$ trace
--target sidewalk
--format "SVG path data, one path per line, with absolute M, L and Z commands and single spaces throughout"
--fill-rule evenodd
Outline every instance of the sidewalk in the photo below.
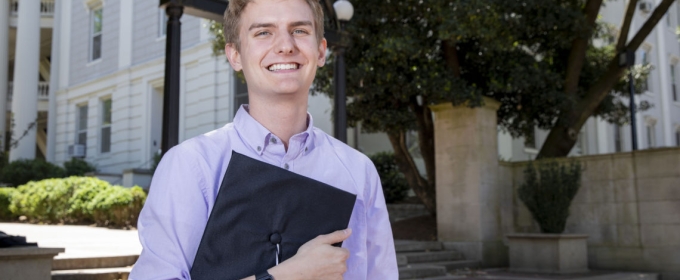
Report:
M 0 230 L 10 235 L 16 235 L 25 236 L 28 242 L 37 242 L 39 247 L 49 247 L 66 248 L 65 253 L 58 254 L 55 259 L 71 258 L 100 257 L 138 255 L 143 251 L 136 230 L 120 230 L 88 226 L 60 225 L 41 225 L 14 223 L 0 223 Z

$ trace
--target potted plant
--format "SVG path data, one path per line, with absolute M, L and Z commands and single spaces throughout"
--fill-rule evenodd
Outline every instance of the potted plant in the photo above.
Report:
M 521 201 L 525 204 L 540 228 L 541 233 L 535 234 L 512 234 L 508 235 L 510 270 L 518 272 L 563 273 L 587 272 L 587 235 L 577 234 L 563 234 L 569 214 L 570 205 L 580 186 L 582 169 L 580 162 L 560 163 L 554 160 L 529 162 L 525 170 L 525 181 L 518 190 L 518 195 Z

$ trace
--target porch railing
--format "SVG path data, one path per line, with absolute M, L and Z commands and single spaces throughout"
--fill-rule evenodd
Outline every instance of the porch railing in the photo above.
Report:
M 43 101 L 47 101 L 49 98 L 49 82 L 39 82 L 38 85 L 38 100 Z M 12 100 L 13 92 L 13 82 L 9 82 L 8 92 L 7 95 L 8 101 Z
M 40 10 L 41 16 L 46 17 L 53 17 L 54 14 L 55 4 L 54 0 L 41 0 Z M 10 5 L 10 15 L 12 16 L 16 16 L 18 15 L 18 11 L 19 1 L 17 0 L 11 0 L 9 1 Z

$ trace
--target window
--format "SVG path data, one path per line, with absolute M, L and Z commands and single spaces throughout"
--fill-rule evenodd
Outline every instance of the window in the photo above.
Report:
M 677 80 L 675 73 L 675 64 L 671 64 L 670 72 L 672 84 L 672 100 L 674 101 L 678 101 L 677 86 L 676 80 Z
M 90 18 L 91 35 L 90 48 L 90 62 L 101 58 L 102 38 L 102 19 L 103 12 L 102 8 L 91 9 Z
M 242 78 L 237 75 L 237 72 L 234 72 L 234 76 L 233 77 L 235 82 L 234 101 L 234 114 L 237 114 L 236 113 L 243 104 L 248 104 L 249 101 L 248 96 L 248 92 L 246 83 L 244 82 Z
M 675 134 L 676 146 L 679 146 L 680 148 L 680 128 L 677 130 L 676 130 Z
M 584 155 L 587 153 L 586 148 L 587 142 L 586 144 L 585 133 L 586 132 L 582 131 L 578 133 L 577 140 L 575 144 L 575 153 L 579 155 Z
M 644 66 L 645 65 L 649 64 L 649 51 L 643 49 L 641 57 L 641 62 Z M 649 91 L 649 83 L 648 81 L 649 77 L 648 75 L 642 83 L 641 88 L 641 93 L 643 93 Z
M 623 151 L 622 132 L 622 128 L 620 125 L 616 124 L 614 126 L 614 142 L 615 152 L 621 152 Z
M 529 130 L 525 136 L 524 144 L 525 148 L 534 149 L 537 147 L 535 137 L 535 129 L 533 128 Z
M 656 145 L 655 123 L 648 123 L 646 127 L 647 136 L 647 140 L 648 148 L 654 148 Z
M 111 99 L 107 99 L 102 101 L 102 110 L 101 127 L 100 142 L 101 140 L 100 151 L 102 153 L 106 153 L 110 152 L 111 142 L 111 115 L 112 117 L 111 111 L 112 101 Z
M 88 108 L 87 103 L 83 105 L 78 105 L 77 108 L 76 134 L 76 144 L 86 145 L 87 137 L 87 128 L 88 112 Z
M 159 9 L 158 18 L 158 24 L 159 22 L 158 29 L 158 37 L 162 37 L 166 36 L 167 28 L 167 17 L 166 10 L 164 9 Z

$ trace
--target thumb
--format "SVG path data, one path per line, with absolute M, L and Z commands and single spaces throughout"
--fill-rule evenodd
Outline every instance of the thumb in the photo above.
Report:
M 351 235 L 352 231 L 349 227 L 348 229 L 343 230 L 339 230 L 329 234 L 323 235 L 318 236 L 315 243 L 326 244 L 330 245 L 333 244 L 341 242 L 345 240 Z

